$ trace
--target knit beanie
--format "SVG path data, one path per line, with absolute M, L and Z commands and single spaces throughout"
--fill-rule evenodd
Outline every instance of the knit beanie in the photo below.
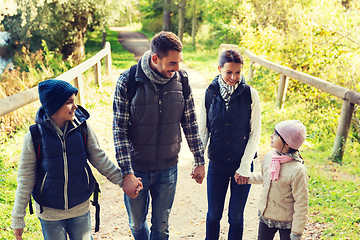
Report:
M 74 94 L 76 95 L 78 93 L 78 89 L 74 87 L 69 83 L 61 80 L 50 79 L 40 82 L 38 86 L 39 97 L 43 108 L 47 114 L 49 116 L 53 115 L 58 109 L 62 107 L 65 102 Z
M 298 150 L 305 140 L 306 136 L 306 127 L 298 120 L 287 120 L 279 123 L 275 126 L 275 129 L 288 145 L 292 148 L 296 150 Z

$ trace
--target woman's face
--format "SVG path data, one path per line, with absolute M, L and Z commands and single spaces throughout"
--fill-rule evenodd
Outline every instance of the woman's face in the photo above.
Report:
M 218 66 L 219 71 L 221 74 L 223 79 L 228 85 L 232 86 L 240 80 L 241 72 L 243 66 L 244 65 L 240 63 L 228 62 L 226 63 L 225 63 L 223 67 Z

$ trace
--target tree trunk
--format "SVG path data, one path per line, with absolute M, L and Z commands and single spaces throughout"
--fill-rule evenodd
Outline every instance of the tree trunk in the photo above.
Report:
M 67 59 L 69 57 L 77 61 L 83 61 L 85 58 L 85 52 L 84 37 L 84 33 L 87 31 L 83 29 L 83 30 L 78 31 L 75 38 L 73 43 L 71 43 L 64 45 L 62 49 L 63 59 Z
M 101 45 L 103 49 L 105 47 L 106 39 L 107 36 L 105 27 L 103 27 L 102 30 L 102 44 Z
M 184 26 L 184 18 L 185 12 L 186 0 L 180 0 L 179 5 L 179 19 L 178 32 L 178 36 L 181 41 L 183 40 Z
M 170 6 L 171 0 L 164 0 L 164 5 L 163 22 L 163 30 L 166 31 L 170 31 L 171 29 L 171 15 Z
M 196 36 L 197 28 L 197 24 L 196 7 L 197 7 L 196 4 L 196 0 L 193 0 L 192 4 L 193 4 L 192 8 L 193 7 L 192 11 L 193 9 L 192 20 L 192 45 L 195 46 L 196 42 L 195 38 Z

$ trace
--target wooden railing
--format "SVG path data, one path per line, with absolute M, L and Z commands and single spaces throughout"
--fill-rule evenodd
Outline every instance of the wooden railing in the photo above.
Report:
M 110 43 L 107 41 L 105 47 L 91 58 L 87 60 L 73 68 L 58 76 L 55 79 L 67 81 L 68 82 L 73 81 L 76 88 L 78 88 L 77 101 L 78 104 L 83 105 L 84 103 L 84 90 L 83 85 L 82 74 L 94 66 L 95 78 L 95 83 L 101 87 L 102 86 L 101 79 L 101 60 L 104 59 L 105 61 L 105 66 L 108 74 L 110 74 L 112 65 L 111 58 L 111 50 Z M 5 98 L 0 99 L 0 117 L 18 109 L 39 99 L 38 92 L 38 88 L 37 86 L 30 89 L 15 94 Z
M 238 50 L 249 58 L 251 62 L 248 80 L 252 79 L 253 71 L 252 67 L 254 62 L 280 74 L 280 81 L 276 98 L 276 106 L 281 109 L 285 100 L 288 82 L 288 77 L 299 81 L 335 96 L 343 99 L 343 103 L 335 139 L 332 152 L 332 159 L 336 161 L 340 161 L 342 160 L 345 148 L 345 144 L 347 139 L 355 104 L 360 105 L 360 93 L 334 84 L 316 77 L 282 66 L 264 59 L 256 55 L 245 49 L 240 49 L 239 46 L 230 44 L 221 44 L 220 46 L 219 53 L 225 49 L 234 49 Z

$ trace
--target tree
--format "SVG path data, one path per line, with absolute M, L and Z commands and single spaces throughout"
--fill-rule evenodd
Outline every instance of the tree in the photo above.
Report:
M 178 29 L 178 36 L 182 42 L 184 31 L 184 18 L 185 12 L 186 0 L 179 0 L 179 14 Z
M 164 4 L 163 19 L 163 30 L 166 31 L 170 31 L 171 29 L 171 0 L 164 0 Z

